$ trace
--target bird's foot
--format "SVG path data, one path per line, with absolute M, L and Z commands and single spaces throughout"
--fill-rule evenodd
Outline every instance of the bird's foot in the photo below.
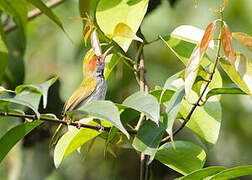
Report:
M 104 130 L 104 126 L 103 126 L 100 124 L 97 125 L 98 129 L 99 133 L 100 132 Z
M 75 121 L 76 125 L 76 128 L 81 129 L 82 123 L 78 121 Z

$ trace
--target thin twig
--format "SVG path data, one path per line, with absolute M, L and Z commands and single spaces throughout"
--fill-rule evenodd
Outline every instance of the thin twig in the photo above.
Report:
M 173 136 L 174 136 L 184 128 L 190 119 L 193 113 L 198 106 L 200 106 L 200 102 L 213 78 L 213 76 L 217 67 L 218 61 L 220 57 L 221 41 L 219 40 L 217 46 L 216 58 L 215 59 L 213 68 L 212 72 L 211 72 L 206 84 L 202 92 L 196 102 L 193 106 L 186 118 L 184 120 L 180 127 L 174 131 Z M 167 136 L 161 140 L 161 144 L 163 144 L 169 141 L 170 140 L 170 136 Z M 219 39 L 221 39 L 221 29 L 223 25 L 223 22 L 221 25 L 219 36 L 218 40 Z M 221 13 L 221 23 L 223 20 L 223 16 Z
M 37 8 L 33 10 L 28 13 L 28 20 L 31 20 L 42 14 L 42 12 Z M 52 8 L 59 5 L 60 4 L 61 4 L 66 0 L 53 0 L 47 3 L 46 4 L 48 8 Z M 4 28 L 4 32 L 7 33 L 8 33 L 16 29 L 17 27 L 17 25 L 13 23 L 14 24 L 11 24 Z
M 110 131 L 111 127 L 105 127 L 100 125 L 94 126 L 96 125 L 90 125 L 77 122 L 70 122 L 58 119 L 46 117 L 43 117 L 37 118 L 36 115 L 24 114 L 12 113 L 4 112 L 0 112 L 0 116 L 8 116 L 13 117 L 26 118 L 34 120 L 39 120 L 51 122 L 59 124 L 70 125 L 77 127 L 81 127 L 95 130 L 100 131 L 104 130 L 105 131 Z M 136 134 L 138 132 L 135 130 L 127 129 L 128 133 L 132 134 Z

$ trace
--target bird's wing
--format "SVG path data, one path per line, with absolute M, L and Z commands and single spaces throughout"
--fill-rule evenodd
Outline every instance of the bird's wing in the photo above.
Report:
M 82 82 L 80 86 L 76 89 L 72 95 L 65 104 L 64 108 L 64 112 L 73 110 L 74 109 L 83 101 L 89 97 L 94 91 L 96 88 L 96 84 L 95 80 L 91 77 L 87 78 L 85 78 Z

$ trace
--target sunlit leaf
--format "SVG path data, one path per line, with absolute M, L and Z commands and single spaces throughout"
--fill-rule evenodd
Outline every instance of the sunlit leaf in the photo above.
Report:
M 16 93 L 14 91 L 6 89 L 2 86 L 0 86 L 0 93 L 8 92 L 12 93 Z
M 130 137 L 129 134 L 123 126 L 120 120 L 120 115 L 118 109 L 112 102 L 108 101 L 95 101 L 91 102 L 82 106 L 75 111 L 71 112 L 75 114 L 81 115 L 84 117 L 86 117 L 88 115 L 92 117 L 97 118 L 101 120 L 103 120 L 115 126 L 129 138 Z
M 240 89 L 238 88 L 215 88 L 213 89 L 212 89 L 207 93 L 205 101 L 212 96 L 218 95 L 221 94 L 238 94 L 247 95 L 247 93 L 246 93 Z
M 44 121 L 37 120 L 36 121 L 30 122 L 26 122 L 15 127 L 9 130 L 6 134 L 1 137 L 0 142 L 0 147 L 1 151 L 0 156 L 0 162 L 2 161 L 7 154 L 14 146 L 17 142 L 21 140 L 21 139 L 35 128 L 40 125 Z
M 91 35 L 91 41 L 92 47 L 96 55 L 97 56 L 101 56 L 102 54 L 101 48 L 97 32 L 95 31 L 97 30 L 94 30 Z
M 1 56 L 0 65 L 0 83 L 1 81 L 5 71 L 6 65 L 7 67 L 8 55 L 8 51 L 7 42 L 5 36 L 5 34 L 3 28 L 2 21 L 0 21 L 0 58 Z M 2 13 L 0 11 L 0 17 L 2 17 Z
M 234 32 L 236 33 L 232 33 L 233 38 L 234 38 L 250 50 L 252 51 L 252 37 L 245 33 L 241 32 Z
M 105 34 L 113 34 L 114 31 L 117 25 L 120 23 L 126 24 L 132 31 L 135 35 L 140 25 L 147 10 L 149 0 L 141 0 L 135 1 L 131 4 L 129 0 L 114 1 L 108 0 L 100 0 L 97 7 L 96 12 L 96 16 L 97 22 L 99 26 L 104 33 Z M 126 52 L 128 49 L 131 43 L 132 39 L 127 38 L 123 37 L 115 37 L 114 39 L 122 49 Z
M 123 101 L 122 105 L 136 110 L 143 113 L 149 118 L 157 124 L 158 124 L 159 119 L 160 115 L 160 109 L 159 104 L 156 98 L 153 96 L 144 92 L 141 92 L 139 91 L 128 97 Z
M 191 180 L 202 179 L 202 180 L 218 173 L 228 168 L 223 167 L 213 166 L 212 166 L 213 167 L 209 167 L 198 170 L 191 173 L 187 175 L 180 178 L 174 179 L 177 180 Z
M 225 71 L 234 83 L 236 83 L 238 87 L 242 89 L 242 91 L 243 91 L 248 94 L 252 94 L 252 82 L 251 84 L 252 78 L 252 65 L 249 61 L 245 59 L 246 58 L 237 54 L 236 59 L 235 66 L 232 65 L 223 58 L 220 59 L 220 62 L 221 66 Z
M 180 75 L 182 72 L 183 71 L 181 71 L 177 73 L 168 78 L 165 83 L 161 94 L 160 97 L 160 103 L 162 100 L 163 95 L 167 89 L 171 87 L 173 81 L 177 79 Z
M 224 170 L 217 174 L 211 177 L 210 180 L 232 179 L 237 178 L 242 176 L 251 175 L 252 175 L 252 165 L 247 165 L 249 166 L 240 166 L 232 168 L 231 168 Z
M 170 168 L 184 175 L 186 175 L 196 170 L 197 170 L 201 169 L 204 165 L 206 158 L 206 154 L 204 150 L 200 147 L 190 142 L 182 141 L 175 141 L 174 144 L 175 142 L 176 149 L 173 148 L 171 143 L 167 143 L 161 146 L 156 154 L 155 159 L 159 161 Z
M 198 4 L 198 0 L 194 0 L 195 9 L 196 7 L 197 9 Z
M 204 105 L 204 106 L 197 107 L 194 111 L 191 117 L 189 122 L 185 125 L 189 128 L 197 135 L 205 146 L 209 149 L 211 149 L 216 143 L 218 139 L 221 124 L 222 112 L 220 103 L 217 97 L 213 96 L 208 99 L 208 100 Z M 179 112 L 183 117 L 184 119 L 187 117 L 193 106 L 194 105 L 190 102 L 196 102 L 199 97 L 194 91 L 191 91 L 190 95 L 189 95 L 187 100 L 183 100 Z
M 0 10 L 4 12 L 14 19 L 15 22 L 19 28 L 20 35 L 21 39 L 20 39 L 22 47 L 22 51 L 24 52 L 25 51 L 25 47 L 26 41 L 25 35 L 27 20 L 27 12 L 28 14 L 27 5 L 27 1 L 25 0 L 1 0 L 0 3 Z
M 221 34 L 221 40 L 224 53 L 227 58 L 232 65 L 234 65 L 235 57 L 235 56 L 232 45 L 232 33 L 229 28 L 227 24 L 224 21 L 224 26 L 222 27 Z
M 108 37 L 114 39 L 112 38 L 118 37 L 122 37 L 136 40 L 142 42 L 144 41 L 140 38 L 135 35 L 137 34 L 134 34 L 131 28 L 126 24 L 122 23 L 118 23 L 115 28 L 113 32 L 113 34 L 107 34 Z

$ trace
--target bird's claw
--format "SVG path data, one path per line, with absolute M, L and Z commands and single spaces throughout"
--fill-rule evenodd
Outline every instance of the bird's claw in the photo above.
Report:
M 99 133 L 100 132 L 104 130 L 104 126 L 103 126 L 100 124 L 97 125 L 98 129 Z
M 81 124 L 82 126 L 81 122 L 77 121 L 76 122 L 76 127 L 77 129 L 81 129 Z

